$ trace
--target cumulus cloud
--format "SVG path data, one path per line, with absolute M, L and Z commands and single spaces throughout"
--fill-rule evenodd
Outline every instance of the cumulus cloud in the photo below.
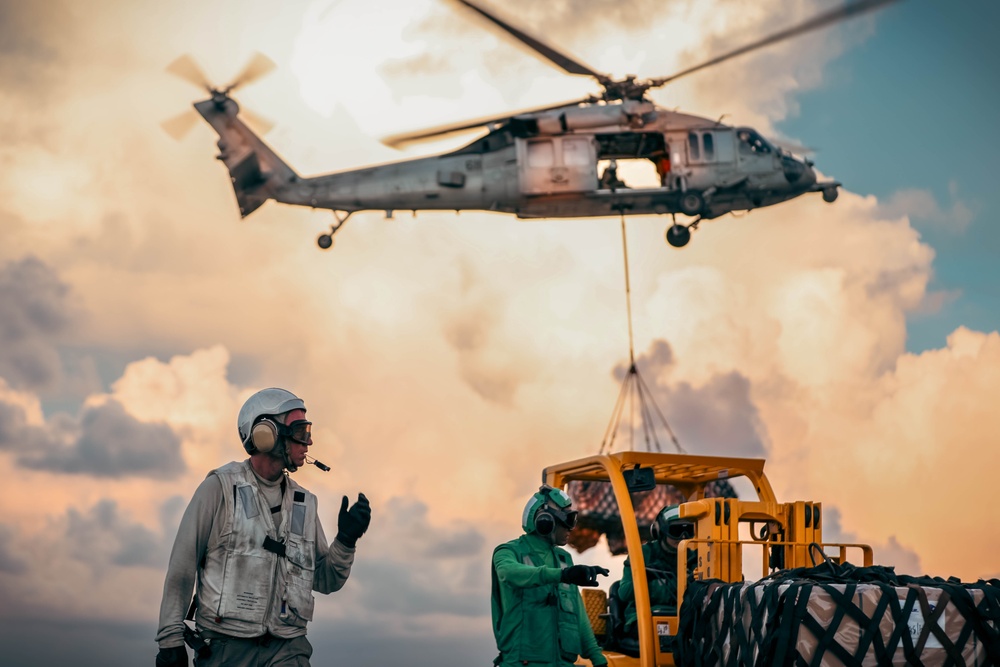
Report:
M 0 401 L 0 449 L 12 448 L 17 442 L 17 438 L 23 434 L 23 430 L 25 426 L 25 419 L 24 410 L 19 406 L 2 401 Z
M 919 555 L 912 549 L 901 545 L 895 535 L 889 535 L 884 543 L 872 544 L 875 564 L 893 566 L 897 574 L 918 575 L 924 574 Z M 841 513 L 838 507 L 826 503 L 823 507 L 823 536 L 825 542 L 855 543 L 865 543 L 865 538 L 852 532 L 844 532 L 841 523 Z M 860 556 L 855 552 L 847 554 L 849 559 L 855 558 L 854 564 L 861 565 Z
M 56 344 L 69 330 L 74 321 L 75 305 L 70 296 L 70 289 L 46 263 L 34 256 L 0 265 L 0 373 L 12 386 L 37 390 L 54 386 L 60 380 L 62 365 Z
M 682 9 L 679 3 L 668 5 L 650 0 L 640 2 L 620 3 L 613 0 L 588 0 L 584 2 L 571 2 L 534 3 L 518 0 L 501 5 L 497 3 L 479 3 L 487 11 L 520 30 L 526 31 L 555 49 L 575 59 L 584 60 L 569 49 L 572 43 L 610 31 L 640 32 L 649 29 L 651 16 L 675 15 Z M 413 29 L 417 33 L 439 39 L 471 37 L 473 41 L 480 41 L 484 36 L 493 34 L 504 43 L 501 51 L 506 58 L 515 57 L 513 49 L 518 47 L 529 57 L 544 58 L 477 12 L 455 3 L 447 3 L 444 9 L 420 20 Z M 388 74 L 394 76 L 437 73 L 447 70 L 458 72 L 462 66 L 461 59 L 423 53 L 404 60 L 392 61 L 383 69 Z M 593 20 L 599 15 L 600 21 Z
M 969 203 L 960 198 L 958 184 L 952 180 L 949 184 L 950 201 L 942 206 L 931 191 L 919 189 L 905 189 L 893 193 L 885 203 L 880 205 L 880 212 L 887 217 L 907 216 L 915 221 L 929 223 L 934 226 L 957 233 L 965 232 L 975 218 L 977 206 Z
M 17 575 L 28 571 L 28 564 L 22 555 L 17 554 L 13 545 L 14 531 L 5 524 L 0 524 L 0 573 L 4 573 Z
M 697 387 L 686 381 L 671 381 L 670 374 L 675 361 L 669 342 L 656 339 L 647 351 L 636 359 L 637 368 L 652 390 L 651 398 L 656 407 L 650 406 L 648 415 L 652 422 L 646 425 L 658 433 L 657 439 L 667 452 L 671 450 L 669 435 L 658 416 L 661 412 L 684 450 L 694 453 L 703 452 L 727 456 L 762 457 L 766 455 L 766 428 L 751 397 L 751 387 L 748 378 L 735 371 L 715 375 Z M 618 381 L 623 380 L 628 370 L 624 365 L 616 366 L 613 374 Z M 625 428 L 629 416 L 625 415 L 621 428 Z
M 814 495 L 835 499 L 845 525 L 852 531 L 874 542 L 886 541 L 893 535 L 921 555 L 921 563 L 931 575 L 981 576 L 985 565 L 1000 546 L 1000 537 L 993 531 L 979 531 L 979 519 L 973 514 L 952 511 L 940 498 L 977 496 L 984 489 L 992 487 L 991 474 L 1000 464 L 1000 455 L 990 438 L 1000 427 L 1000 419 L 983 398 L 1000 391 L 1000 334 L 975 332 L 960 327 L 948 337 L 946 348 L 900 356 L 895 368 L 872 382 L 863 401 L 845 401 L 835 409 L 812 411 L 812 429 L 807 438 L 806 471 Z M 942 525 L 957 536 L 952 544 L 961 548 L 940 549 Z M 875 503 L 869 498 L 874 492 L 879 496 Z
M 66 516 L 65 536 L 67 552 L 74 558 L 89 565 L 93 570 L 103 573 L 116 567 L 161 567 L 165 564 L 171 548 L 173 536 L 155 532 L 143 525 L 132 521 L 121 510 L 114 499 L 103 499 L 87 510 L 69 509 Z
M 104 496 L 90 502 L 70 505 L 34 525 L 0 525 L 0 619 L 46 618 L 58 621 L 87 619 L 96 623 L 143 619 L 148 642 L 150 638 L 149 624 L 157 606 L 162 588 L 162 577 L 184 502 L 178 495 L 159 501 L 150 516 L 141 516 L 141 512 L 124 506 L 125 500 Z M 105 604 L 94 606 L 94 599 L 103 599 Z
M 684 2 L 665 3 L 654 0 L 641 0 L 636 2 L 622 3 L 611 0 L 588 0 L 569 2 L 536 3 L 524 0 L 516 0 L 503 5 L 482 3 L 488 9 L 517 26 L 530 29 L 543 39 L 572 39 L 589 37 L 611 29 L 623 29 L 628 32 L 643 30 L 649 26 L 651 16 L 673 15 L 684 11 Z M 470 14 L 469 10 L 462 9 L 466 14 Z
M 462 265 L 461 293 L 454 310 L 443 323 L 444 335 L 456 353 L 461 376 L 469 386 L 484 399 L 506 406 L 511 405 L 518 386 L 526 379 L 520 367 L 511 365 L 512 355 L 502 334 L 506 305 L 504 297 L 469 265 Z
M 54 91 L 41 84 L 50 84 L 56 80 L 58 69 L 52 66 L 59 60 L 58 40 L 48 39 L 52 35 L 65 35 L 65 30 L 68 26 L 66 8 L 62 2 L 49 2 L 32 3 L 0 2 L 0 82 L 6 93 L 13 97 L 31 91 L 41 93 L 46 101 Z M 17 131 L 29 125 L 8 112 L 10 108 L 6 105 L 0 111 L 0 136 L 19 142 L 25 138 Z M 35 134 L 32 138 L 38 139 L 39 135 Z
M 49 421 L 45 427 L 23 428 L 23 413 L 15 406 L 6 405 L 0 420 L 13 425 L 0 431 L 7 437 L 0 441 L 0 447 L 18 450 L 18 463 L 29 469 L 67 474 L 77 474 L 105 477 L 141 476 L 165 479 L 178 476 L 185 469 L 180 450 L 180 439 L 167 424 L 141 422 L 127 412 L 118 401 L 111 400 L 97 405 L 85 407 L 77 421 L 63 415 Z
M 488 612 L 489 606 L 483 603 L 483 596 L 489 585 L 488 555 L 485 551 L 485 536 L 466 522 L 451 526 L 433 523 L 425 503 L 412 497 L 394 497 L 378 510 L 371 533 L 365 536 L 364 558 L 359 557 L 354 567 L 351 585 L 359 590 L 359 599 L 368 613 L 414 616 L 424 620 L 442 615 L 457 617 L 481 616 Z M 405 563 L 398 558 L 405 553 Z

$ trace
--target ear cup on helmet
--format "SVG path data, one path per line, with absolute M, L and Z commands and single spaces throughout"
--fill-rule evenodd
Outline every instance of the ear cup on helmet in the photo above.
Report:
M 256 450 L 261 453 L 269 453 L 275 446 L 278 439 L 278 429 L 274 422 L 268 419 L 263 419 L 254 425 L 251 431 L 251 443 Z
M 539 511 L 535 517 L 535 528 L 538 534 L 542 536 L 547 536 L 553 532 L 555 525 L 555 519 L 550 513 L 543 511 Z

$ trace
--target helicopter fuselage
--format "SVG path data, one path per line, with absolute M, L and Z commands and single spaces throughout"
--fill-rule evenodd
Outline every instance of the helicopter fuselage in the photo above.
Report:
M 812 162 L 773 145 L 751 128 L 730 126 L 705 118 L 660 108 L 646 95 L 651 90 L 729 60 L 885 6 L 897 0 L 855 0 L 664 77 L 640 78 L 632 74 L 618 79 L 595 69 L 518 27 L 476 0 L 457 1 L 566 74 L 592 77 L 601 86 L 601 93 L 577 101 L 406 133 L 383 140 L 394 146 L 474 129 L 487 129 L 487 133 L 464 147 L 446 154 L 306 178 L 300 177 L 238 118 L 239 108 L 229 93 L 275 67 L 271 61 L 258 53 L 228 87 L 212 87 L 190 57 L 180 56 L 167 70 L 209 91 L 212 97 L 193 105 L 219 135 L 219 158 L 227 166 L 243 218 L 271 199 L 287 204 L 332 210 L 337 222 L 317 240 L 321 248 L 331 247 L 334 234 L 354 212 L 368 210 L 392 211 L 474 210 L 504 212 L 522 218 L 579 218 L 601 216 L 669 214 L 674 217 L 665 239 L 676 248 L 686 245 L 700 221 L 777 204 L 810 192 L 820 192 L 827 203 L 837 199 L 840 182 L 818 182 Z M 174 135 L 188 125 L 174 118 L 163 126 Z M 678 212 L 693 219 L 685 224 L 676 222 Z
M 514 116 L 470 144 L 449 153 L 307 178 L 298 176 L 238 118 L 238 106 L 230 97 L 217 97 L 194 105 L 219 133 L 220 159 L 228 165 L 243 217 L 267 200 L 340 212 L 341 223 L 351 213 L 368 210 L 387 211 L 481 210 L 509 213 L 521 218 L 570 218 L 681 213 L 699 220 L 776 204 L 809 192 L 822 191 L 828 201 L 835 197 L 838 183 L 818 183 L 811 163 L 773 146 L 751 128 L 732 127 L 701 117 L 665 110 L 643 100 L 575 106 Z M 645 171 L 649 177 L 632 183 L 625 172 Z

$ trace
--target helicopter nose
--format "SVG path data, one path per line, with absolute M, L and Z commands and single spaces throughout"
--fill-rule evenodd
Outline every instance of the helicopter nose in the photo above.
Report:
M 782 155 L 782 168 L 787 181 L 791 184 L 798 186 L 798 187 L 809 186 L 816 182 L 816 175 L 810 163 L 798 159 L 789 155 Z
M 804 186 L 813 186 L 817 181 L 816 173 L 812 166 L 811 162 L 806 161 L 804 164 L 805 171 L 800 180 L 800 184 Z

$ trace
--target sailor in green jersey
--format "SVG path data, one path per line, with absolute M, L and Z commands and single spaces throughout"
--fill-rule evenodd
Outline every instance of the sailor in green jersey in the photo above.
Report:
M 645 563 L 651 608 L 656 612 L 668 615 L 676 615 L 677 597 L 678 545 L 681 540 L 693 537 L 694 531 L 693 524 L 679 518 L 679 506 L 670 504 L 661 510 L 650 527 L 651 540 L 642 546 L 643 559 Z M 637 615 L 631 564 L 627 559 L 624 565 L 623 576 L 618 589 L 618 597 L 626 604 L 624 630 L 625 635 L 637 636 Z M 694 551 L 689 550 L 688 561 L 688 573 L 692 572 L 696 558 Z
M 492 582 L 492 607 L 493 627 L 499 653 L 493 664 L 501 666 L 569 667 L 582 655 L 596 667 L 607 664 L 590 625 L 578 586 L 597 586 L 597 574 L 608 576 L 606 568 L 573 564 L 570 554 L 562 548 L 576 522 L 577 512 L 571 509 L 572 500 L 562 490 L 543 485 L 527 504 L 522 517 L 523 536 L 497 547 L 493 553 Z

